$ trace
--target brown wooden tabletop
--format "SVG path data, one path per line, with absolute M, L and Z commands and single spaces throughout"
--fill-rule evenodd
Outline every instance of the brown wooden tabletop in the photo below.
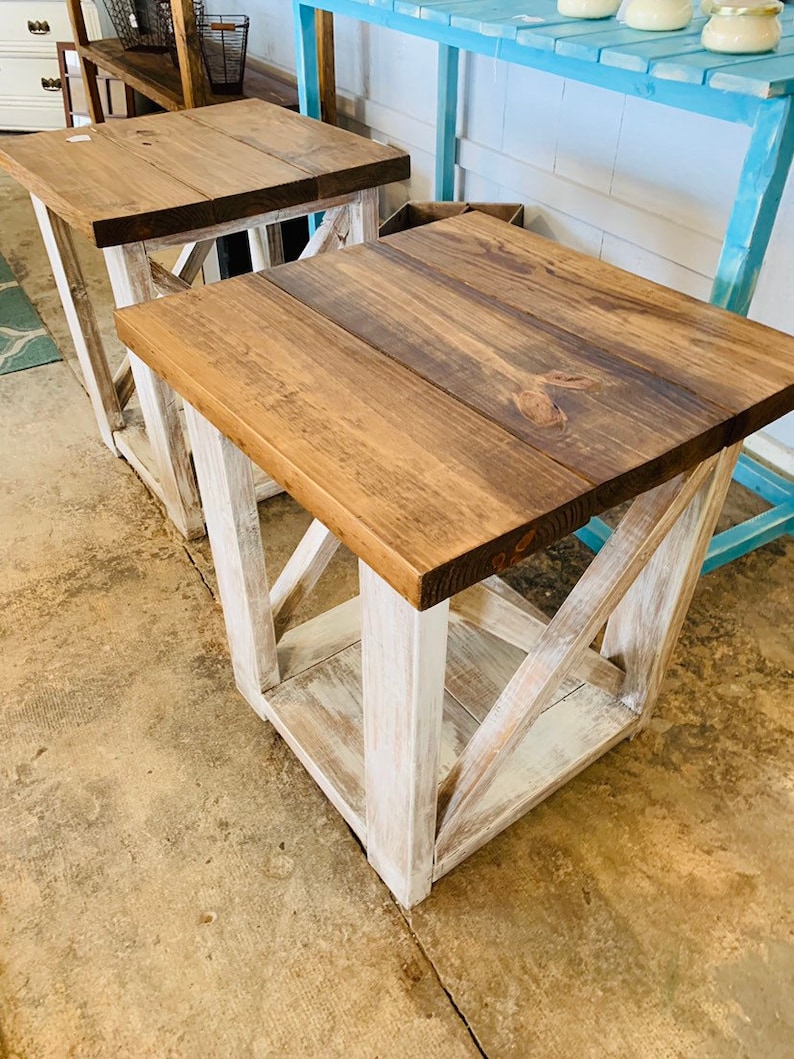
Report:
M 162 237 L 352 192 L 407 178 L 410 166 L 408 154 L 254 98 L 188 111 L 151 115 L 124 121 L 24 136 L 0 137 L 0 165 L 78 231 L 100 247 Z
M 477 212 L 364 245 L 117 312 L 118 332 L 125 343 L 416 607 L 426 608 L 583 525 L 589 518 L 686 470 L 794 407 L 794 338 L 701 303 Z

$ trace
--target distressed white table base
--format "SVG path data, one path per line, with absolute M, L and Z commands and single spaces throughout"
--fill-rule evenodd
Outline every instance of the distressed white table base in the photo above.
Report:
M 77 355 L 83 383 L 91 401 L 102 438 L 114 454 L 126 458 L 160 502 L 183 537 L 190 538 L 204 535 L 204 521 L 185 434 L 181 421 L 181 403 L 170 388 L 129 351 L 115 377 L 111 372 L 70 227 L 35 197 L 31 197 Z M 300 257 L 305 258 L 345 245 L 378 238 L 378 193 L 376 187 L 357 192 L 172 236 L 104 249 L 104 254 L 117 308 L 187 289 L 204 266 L 206 281 L 218 272 L 212 267 L 218 237 L 247 230 L 253 270 L 262 270 L 283 262 L 280 222 L 326 210 L 325 217 Z M 149 253 L 176 245 L 185 245 L 172 274 L 149 259 Z M 282 490 L 260 471 L 255 486 L 259 501 Z M 135 391 L 138 395 L 145 431 L 136 426 L 125 409 Z
M 256 712 L 273 724 L 365 846 L 369 860 L 401 904 L 409 908 L 429 894 L 432 883 L 621 740 L 647 725 L 697 580 L 705 552 L 728 487 L 740 446 L 725 450 L 691 472 L 638 497 L 551 622 L 495 576 L 424 612 L 417 611 L 373 571 L 360 563 L 360 597 L 284 633 L 287 618 L 316 582 L 337 547 L 332 535 L 315 520 L 273 589 L 269 589 L 256 509 L 250 461 L 193 408 L 185 408 L 213 554 L 237 686 Z M 589 646 L 606 626 L 601 654 Z

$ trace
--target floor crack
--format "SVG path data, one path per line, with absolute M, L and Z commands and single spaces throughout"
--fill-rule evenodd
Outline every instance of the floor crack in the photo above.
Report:
M 392 898 L 410 933 L 420 951 L 427 961 L 440 987 L 446 996 L 451 1006 L 464 1026 L 479 1055 L 485 1059 L 489 1058 L 480 1042 L 473 1028 L 452 994 L 451 990 L 445 984 L 430 955 L 412 926 L 410 915 L 396 900 Z
M 196 571 L 201 580 L 213 601 L 218 602 L 216 595 L 210 583 L 207 579 L 202 570 L 194 558 L 187 546 L 183 544 L 182 547 L 190 563 Z

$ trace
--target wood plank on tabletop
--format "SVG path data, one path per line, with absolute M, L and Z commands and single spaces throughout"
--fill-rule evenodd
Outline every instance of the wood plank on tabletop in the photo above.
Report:
M 242 277 L 117 312 L 116 320 L 123 341 L 360 557 L 413 604 L 423 610 L 570 531 L 590 516 L 596 503 L 592 482 L 566 469 L 280 291 L 261 274 Z
M 744 79 L 747 68 L 758 62 L 758 56 L 746 55 L 722 55 L 702 50 L 694 53 L 658 59 L 650 64 L 649 75 L 663 79 L 698 84 L 711 83 L 712 77 L 724 71 L 730 75 L 736 74 Z M 794 36 L 784 34 L 775 51 L 776 56 L 790 55 L 794 50 Z M 784 73 L 790 74 L 791 68 L 790 58 L 781 68 Z M 764 79 L 765 86 L 769 83 Z M 754 92 L 747 94 L 759 94 Z
M 382 244 L 408 255 L 503 304 L 568 331 L 626 361 L 657 374 L 733 414 L 737 438 L 758 429 L 790 410 L 794 396 L 794 379 L 791 336 L 651 282 L 522 229 L 493 220 L 483 213 L 467 213 L 457 218 L 389 236 Z
M 73 228 L 100 247 L 118 245 L 162 234 L 164 225 L 170 233 L 207 226 L 212 223 L 211 205 L 208 198 L 187 184 L 132 155 L 107 135 L 108 124 L 0 138 L 0 165 Z
M 694 464 L 723 445 L 727 431 L 725 411 L 657 375 L 627 363 L 616 373 L 614 357 L 588 342 L 493 301 L 380 243 L 354 247 L 343 253 L 285 266 L 270 274 L 270 281 L 495 423 L 583 477 L 625 492 L 625 475 L 630 475 L 635 493 Z
M 126 153 L 140 159 L 171 177 L 196 188 L 197 193 L 211 200 L 213 220 L 218 222 L 258 214 L 303 202 L 311 202 L 318 197 L 317 180 L 309 172 L 277 157 L 254 149 L 214 128 L 191 121 L 185 112 L 146 116 L 108 124 L 100 132 Z M 236 104 L 226 104 L 222 109 L 232 108 Z
M 404 151 L 368 140 L 340 128 L 312 120 L 254 99 L 237 103 L 205 108 L 184 116 L 199 125 L 221 130 L 232 140 L 245 144 L 266 156 L 270 156 L 303 169 L 317 178 L 318 197 L 325 197 L 407 178 L 410 174 L 410 158 Z

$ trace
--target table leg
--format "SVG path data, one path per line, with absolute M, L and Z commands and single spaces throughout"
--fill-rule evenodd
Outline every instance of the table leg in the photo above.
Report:
M 449 601 L 425 611 L 417 611 L 364 563 L 359 563 L 362 613 L 362 669 L 367 851 L 368 859 L 403 906 L 409 908 L 429 894 L 432 882 Z
M 355 201 L 350 204 L 348 208 L 350 213 L 350 226 L 348 241 L 349 245 L 377 240 L 379 228 L 379 196 L 377 188 L 368 188 L 359 192 Z
M 700 488 L 672 529 L 611 615 L 607 623 L 601 653 L 625 671 L 626 675 L 620 697 L 630 708 L 641 715 L 640 727 L 645 726 L 650 718 L 694 591 L 717 519 L 721 511 L 741 448 L 739 443 L 721 453 L 711 476 Z
M 248 239 L 251 258 L 251 269 L 255 272 L 271 268 L 284 262 L 284 253 L 281 228 L 281 224 L 270 224 L 248 230 Z
M 787 96 L 766 102 L 759 107 L 741 174 L 710 298 L 711 303 L 747 316 L 794 153 L 794 113 L 791 96 Z
M 94 311 L 86 286 L 70 227 L 62 219 L 52 212 L 36 196 L 31 196 L 32 201 L 82 373 L 84 385 L 91 401 L 102 438 L 114 454 L 119 454 L 112 434 L 125 426 L 122 409 L 109 367 Z
M 204 509 L 237 686 L 257 712 L 261 711 L 261 693 L 279 682 L 279 674 L 274 627 L 265 561 L 260 533 L 251 461 L 199 413 L 185 402 L 185 412 Z
M 194 475 L 190 462 L 176 396 L 169 386 L 157 376 L 138 358 L 130 352 L 129 361 L 154 461 L 153 470 L 159 484 L 158 492 L 173 523 L 186 539 L 203 535 L 203 519 Z M 142 242 L 124 246 L 107 248 L 104 253 L 116 304 L 119 307 L 156 299 L 157 293 L 152 280 L 149 260 Z
M 443 201 L 452 201 L 455 197 L 456 134 L 457 118 L 459 50 L 454 47 L 440 44 L 438 50 L 435 185 L 436 198 Z

